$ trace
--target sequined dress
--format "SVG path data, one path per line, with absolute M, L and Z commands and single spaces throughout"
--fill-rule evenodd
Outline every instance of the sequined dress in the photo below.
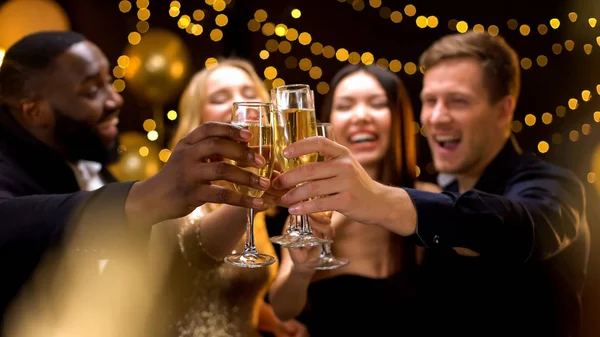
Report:
M 259 306 L 277 272 L 277 263 L 265 268 L 243 268 L 232 266 L 223 262 L 222 258 L 211 257 L 201 248 L 200 239 L 191 235 L 192 239 L 185 240 L 179 239 L 179 246 L 172 259 L 167 281 L 162 289 L 161 300 L 157 307 L 157 319 L 163 322 L 166 332 L 154 331 L 158 335 L 170 337 L 227 337 L 234 336 L 245 337 L 262 336 L 257 329 Z M 270 242 L 265 223 L 264 213 L 258 213 L 255 220 L 255 243 L 259 251 L 275 256 L 274 248 Z M 206 214 L 217 207 L 208 205 L 197 209 L 187 217 L 179 220 L 187 221 L 186 225 L 194 226 Z M 245 236 L 242 237 L 236 248 L 238 252 L 243 250 Z

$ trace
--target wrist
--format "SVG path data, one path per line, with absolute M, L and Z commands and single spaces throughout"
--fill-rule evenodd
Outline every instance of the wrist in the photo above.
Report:
M 309 283 L 316 271 L 316 270 L 312 268 L 307 265 L 300 265 L 294 264 L 290 273 L 290 277 L 292 277 L 300 281 L 304 281 L 308 283 Z
M 159 190 L 153 187 L 152 181 L 148 180 L 139 181 L 133 184 L 129 192 L 125 205 L 126 216 L 130 223 L 134 223 L 141 227 L 149 227 L 159 222 L 169 219 L 163 210 L 164 200 L 159 194 Z
M 403 236 L 413 235 L 416 231 L 417 216 L 416 209 L 412 200 L 406 191 L 402 188 L 388 186 L 378 183 L 377 194 L 377 198 L 374 198 L 377 202 L 380 211 L 372 213 L 376 216 L 374 222 L 378 225 L 391 231 L 399 234 Z

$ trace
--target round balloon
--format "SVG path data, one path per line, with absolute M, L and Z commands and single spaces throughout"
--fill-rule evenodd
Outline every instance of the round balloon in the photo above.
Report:
M 142 35 L 141 42 L 136 45 L 130 45 L 125 49 L 125 53 L 129 58 L 130 62 L 126 70 L 125 78 L 127 82 L 127 87 L 140 97 L 155 105 L 163 105 L 180 93 L 190 70 L 190 55 L 182 39 L 175 33 L 162 29 L 152 29 Z
M 141 133 L 128 131 L 130 132 L 123 132 L 119 137 L 120 144 L 119 149 L 120 158 L 118 162 L 108 166 L 109 171 L 120 181 L 129 181 L 142 180 L 150 177 L 158 172 L 162 164 L 158 158 L 159 150 L 157 145 L 149 140 Z
M 5 50 L 23 37 L 35 32 L 51 30 L 69 30 L 70 28 L 68 17 L 62 7 L 54 1 L 50 0 L 11 0 L 0 6 L 0 48 Z

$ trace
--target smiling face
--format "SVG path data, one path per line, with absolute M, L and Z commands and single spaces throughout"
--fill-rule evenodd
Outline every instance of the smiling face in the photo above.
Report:
M 207 99 L 204 104 L 204 113 L 201 119 L 204 122 L 210 121 L 231 122 L 232 102 L 256 102 L 260 101 L 255 85 L 250 76 L 243 70 L 239 68 L 231 66 L 223 66 L 211 73 L 207 81 Z
M 351 150 L 359 163 L 363 166 L 370 166 L 377 165 L 383 158 L 389 146 L 389 141 L 391 125 L 391 114 L 388 104 L 388 99 L 384 90 L 375 77 L 363 71 L 359 71 L 349 75 L 342 80 L 336 88 L 334 93 L 332 111 L 330 119 L 334 127 L 337 142 Z
M 442 61 L 426 71 L 421 94 L 422 104 L 421 121 L 427 132 L 429 144 L 436 169 L 441 172 L 461 175 L 478 174 L 492 161 L 509 136 L 508 127 L 512 118 L 513 98 L 508 96 L 495 103 L 490 102 L 489 93 L 483 82 L 483 69 L 480 61 L 473 58 L 456 58 Z

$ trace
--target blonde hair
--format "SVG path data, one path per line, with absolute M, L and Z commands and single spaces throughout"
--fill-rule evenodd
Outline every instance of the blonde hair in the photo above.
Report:
M 219 61 L 218 65 L 204 69 L 195 74 L 184 91 L 179 104 L 179 123 L 175 133 L 170 142 L 170 148 L 173 149 L 179 141 L 203 122 L 202 117 L 204 113 L 204 108 L 207 97 L 207 86 L 208 80 L 214 71 L 224 67 L 232 67 L 237 68 L 247 73 L 254 84 L 256 92 L 261 101 L 269 102 L 269 95 L 262 82 L 251 63 L 241 59 L 225 59 Z

